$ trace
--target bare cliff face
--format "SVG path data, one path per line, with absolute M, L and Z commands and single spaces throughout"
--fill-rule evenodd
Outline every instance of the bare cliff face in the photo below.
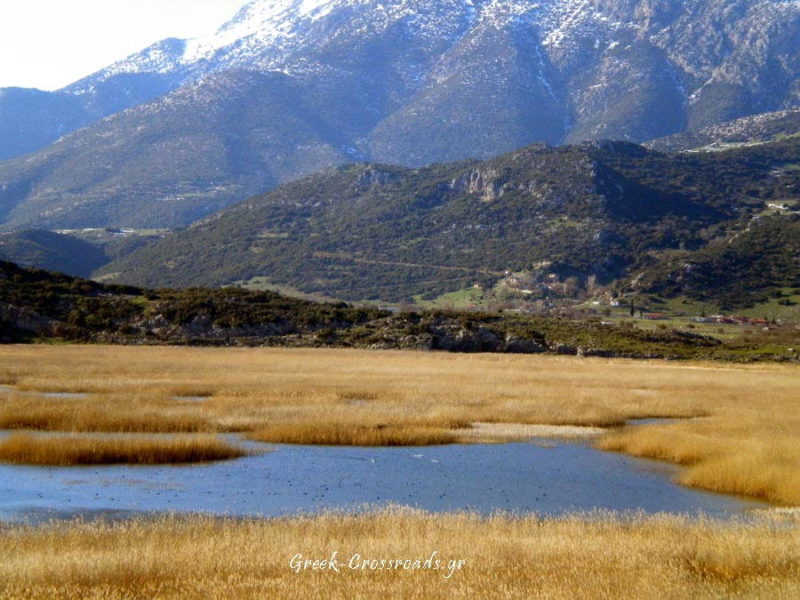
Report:
M 8 229 L 29 226 L 169 226 L 186 224 L 237 200 L 327 166 L 362 160 L 416 166 L 471 157 L 482 159 L 536 142 L 560 144 L 600 138 L 642 141 L 705 128 L 728 120 L 800 105 L 800 0 L 547 0 L 255 0 L 213 34 L 193 40 L 166 40 L 63 89 L 51 101 L 39 94 L 0 93 L 0 133 L 14 126 L 14 135 L 0 136 L 0 158 L 36 149 L 80 126 L 90 125 L 27 157 L 0 163 L 0 220 Z M 47 105 L 47 119 L 36 117 Z

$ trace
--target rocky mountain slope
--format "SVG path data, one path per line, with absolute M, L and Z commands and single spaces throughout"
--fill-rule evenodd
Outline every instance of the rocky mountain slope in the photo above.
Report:
M 260 277 L 276 284 L 347 299 L 403 300 L 419 294 L 432 295 L 496 281 L 511 272 L 525 271 L 540 279 L 553 275 L 611 283 L 669 251 L 697 252 L 713 244 L 726 244 L 766 212 L 778 219 L 793 219 L 795 199 L 800 198 L 800 138 L 740 150 L 716 153 L 662 154 L 625 142 L 592 142 L 557 148 L 536 145 L 487 161 L 465 161 L 416 169 L 358 164 L 322 172 L 241 203 L 117 261 L 103 269 L 121 282 L 152 286 L 224 285 Z M 769 246 L 749 244 L 748 253 L 763 253 L 762 261 L 770 262 Z M 781 282 L 770 280 L 764 286 L 775 286 L 794 276 L 784 269 Z M 728 267 L 717 274 L 722 281 L 732 276 Z
M 98 121 L 107 116 L 161 96 L 180 85 L 180 78 L 156 73 L 142 72 L 109 76 L 91 88 L 78 93 L 70 88 L 53 92 L 20 88 L 0 88 L 0 160 L 6 160 L 40 150 L 67 134 Z
M 207 78 L 202 84 L 188 85 L 170 94 L 164 102 L 133 108 L 73 134 L 32 156 L 0 163 L 0 182 L 8 175 L 12 180 L 0 185 L 0 218 L 12 226 L 33 224 L 49 229 L 132 225 L 139 229 L 186 224 L 245 197 L 275 186 L 283 181 L 348 160 L 337 134 L 315 119 L 303 94 L 288 76 L 278 73 L 261 74 L 248 71 L 226 71 Z M 11 174 L 21 172 L 29 174 L 15 180 Z
M 761 114 L 743 118 L 708 127 L 696 132 L 688 132 L 648 141 L 645 146 L 651 149 L 667 152 L 697 150 L 721 150 L 748 145 L 754 145 L 773 141 L 792 136 L 800 136 L 800 109 L 794 109 Z
M 255 0 L 213 35 L 194 40 L 166 40 L 63 90 L 94 107 L 103 87 L 127 82 L 132 103 L 183 84 L 183 88 L 79 130 L 33 156 L 0 163 L 0 216 L 6 227 L 98 225 L 129 226 L 180 225 L 254 193 L 331 164 L 360 160 L 415 166 L 470 157 L 485 158 L 540 140 L 555 144 L 586 139 L 613 138 L 641 141 L 707 126 L 751 114 L 788 108 L 800 104 L 800 44 L 800 2 L 794 0 L 554 0 L 547 2 L 513 0 Z

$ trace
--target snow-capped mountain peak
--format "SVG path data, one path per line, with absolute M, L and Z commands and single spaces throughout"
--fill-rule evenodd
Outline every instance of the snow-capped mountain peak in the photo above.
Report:
M 337 0 L 253 0 L 247 4 L 229 21 L 212 34 L 196 38 L 187 42 L 186 49 L 182 58 L 184 62 L 188 63 L 211 58 L 217 51 L 244 41 L 249 41 L 251 46 L 262 47 L 277 42 L 283 38 L 292 37 L 297 34 L 298 27 L 306 21 L 322 18 L 337 4 Z
M 195 79 L 211 72 L 231 68 L 242 68 L 291 72 L 299 67 L 293 63 L 298 49 L 304 53 L 311 46 L 328 41 L 308 36 L 313 32 L 324 32 L 322 36 L 349 35 L 355 38 L 387 30 L 399 23 L 404 23 L 408 34 L 436 38 L 459 38 L 475 26 L 500 28 L 511 22 L 524 20 L 536 28 L 544 45 L 557 50 L 570 38 L 600 29 L 608 30 L 614 23 L 597 8 L 598 0 L 417 0 L 251 0 L 215 32 L 188 40 L 169 40 L 156 44 L 105 69 L 67 88 L 72 93 L 84 93 L 101 81 L 122 73 L 180 73 L 182 81 Z M 310 66 L 303 60 L 302 69 L 306 73 Z
M 227 163 L 243 178 L 271 170 L 266 182 L 279 182 L 354 157 L 413 166 L 438 161 L 487 157 L 537 141 L 557 144 L 604 138 L 644 141 L 749 115 L 800 106 L 800 0 L 252 0 L 214 33 L 191 40 L 166 39 L 59 92 L 57 98 L 86 111 L 69 120 L 56 121 L 49 141 L 76 128 L 62 123 L 88 124 L 113 113 L 119 113 L 60 144 L 79 153 L 115 140 L 127 139 L 133 156 L 159 156 L 134 172 L 179 177 L 163 167 L 166 157 L 187 156 L 185 180 L 175 183 L 174 193 L 196 177 L 197 156 L 206 155 L 212 171 Z M 111 144 L 107 164 L 128 160 Z M 29 110 L 30 128 L 40 127 L 42 110 Z M 13 108 L 7 130 L 17 132 L 20 110 Z M 99 164 L 94 154 L 75 162 L 79 166 Z M 96 192 L 103 197 L 117 189 L 114 182 Z M 250 126 L 233 137 L 230 133 L 243 122 Z M 253 191 L 255 185 L 249 180 L 236 189 Z M 14 189 L 34 189 L 25 181 Z

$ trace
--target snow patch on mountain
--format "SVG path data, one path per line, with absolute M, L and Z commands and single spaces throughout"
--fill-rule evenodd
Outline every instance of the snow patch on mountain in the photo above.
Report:
M 796 33 L 800 25 L 800 0 L 673 0 L 338 0 L 251 0 L 214 33 L 189 40 L 166 39 L 64 90 L 74 94 L 90 93 L 111 77 L 122 73 L 158 75 L 143 82 L 155 81 L 159 95 L 230 70 L 284 73 L 300 86 L 309 85 L 320 97 L 342 98 L 337 116 L 359 123 L 346 133 L 360 144 L 371 127 L 394 112 L 409 121 L 446 103 L 451 85 L 478 86 L 484 81 L 489 99 L 501 74 L 517 81 L 517 89 L 554 109 L 538 121 L 563 119 L 565 133 L 574 127 L 576 137 L 617 136 L 627 139 L 659 137 L 686 127 L 703 127 L 717 119 L 796 105 L 800 94 L 792 85 L 776 100 L 766 84 L 782 86 L 796 78 Z M 637 107 L 640 123 L 628 126 L 621 116 L 624 106 Z M 732 113 L 719 103 L 720 94 L 739 107 Z M 647 99 L 659 96 L 659 119 L 654 118 L 655 105 Z M 351 107 L 358 106 L 365 117 L 353 117 Z M 498 95 L 494 101 L 501 108 L 509 99 Z M 465 116 L 463 128 L 473 128 L 477 125 Z M 561 140 L 550 131 L 548 140 Z
M 165 40 L 119 62 L 75 85 L 69 87 L 69 91 L 80 93 L 90 90 L 91 84 L 121 73 L 184 73 L 187 80 L 194 79 L 208 73 L 228 68 L 247 68 L 292 72 L 295 68 L 308 73 L 309 65 L 292 65 L 293 52 L 307 43 L 306 36 L 315 24 L 347 9 L 359 9 L 349 14 L 358 14 L 358 26 L 366 32 L 386 29 L 403 20 L 412 34 L 434 38 L 443 35 L 446 29 L 441 20 L 443 14 L 462 15 L 467 29 L 477 25 L 502 27 L 515 20 L 523 20 L 536 26 L 541 33 L 542 44 L 549 50 L 563 48 L 571 38 L 595 33 L 604 40 L 610 31 L 620 26 L 594 8 L 590 0 L 554 0 L 535 2 L 528 0 L 441 0 L 434 2 L 410 0 L 253 0 L 241 8 L 233 18 L 213 33 L 188 40 Z
M 326 5 L 331 5 L 334 0 L 294 0 L 290 2 L 283 0 L 256 0 L 245 5 L 234 18 L 212 34 L 189 40 L 182 60 L 187 63 L 211 58 L 217 51 L 243 41 L 248 42 L 243 45 L 253 49 L 271 44 L 296 35 L 299 21 L 308 18 L 311 13 L 318 11 Z

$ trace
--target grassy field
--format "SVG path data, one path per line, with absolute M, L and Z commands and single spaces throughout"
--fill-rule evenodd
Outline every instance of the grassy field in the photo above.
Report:
M 730 365 L 632 361 L 560 357 L 330 350 L 149 348 L 88 346 L 0 346 L 0 384 L 15 386 L 16 392 L 0 392 L 0 422 L 4 428 L 97 433 L 238 432 L 259 441 L 319 444 L 408 445 L 480 441 L 475 424 L 561 425 L 609 428 L 599 443 L 607 449 L 667 460 L 685 465 L 680 481 L 695 487 L 744 494 L 784 504 L 800 504 L 800 369 L 787 365 Z M 623 429 L 626 420 L 653 417 L 680 417 L 682 422 Z M 34 392 L 89 393 L 86 399 L 55 399 L 36 396 Z M 204 396 L 205 402 L 182 401 L 175 396 Z
M 689 520 L 684 518 L 598 515 L 550 520 L 499 515 L 485 520 L 469 514 L 433 515 L 391 508 L 377 513 L 357 516 L 328 515 L 257 521 L 225 521 L 202 518 L 174 518 L 106 524 L 56 524 L 40 528 L 8 526 L 0 530 L 0 598 L 59 599 L 146 598 L 150 600 L 212 598 L 223 600 L 321 598 L 334 600 L 373 599 L 574 599 L 711 598 L 786 599 L 800 596 L 800 527 L 797 522 L 764 521 L 753 524 Z M 303 566 L 303 560 L 330 560 L 335 551 L 338 571 Z

